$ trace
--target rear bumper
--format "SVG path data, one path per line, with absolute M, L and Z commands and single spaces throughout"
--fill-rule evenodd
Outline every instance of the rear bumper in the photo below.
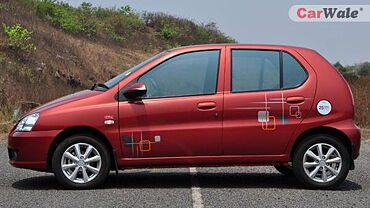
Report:
M 48 152 L 52 142 L 56 136 L 60 133 L 60 130 L 53 130 L 51 131 L 44 131 L 22 132 L 13 132 L 9 134 L 8 139 L 8 143 L 9 163 L 13 166 L 21 168 L 31 169 L 41 171 L 47 171 L 47 162 Z
M 354 124 L 353 120 L 344 120 L 344 121 L 333 123 L 329 125 L 326 125 L 326 126 L 338 129 L 339 130 L 345 134 L 347 136 L 351 143 L 352 149 L 352 157 L 353 159 L 357 159 L 359 155 L 361 143 L 361 133 L 359 128 Z

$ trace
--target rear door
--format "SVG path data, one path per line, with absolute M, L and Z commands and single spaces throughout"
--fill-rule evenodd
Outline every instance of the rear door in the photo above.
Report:
M 223 83 L 224 47 L 217 47 L 209 50 L 193 51 L 188 51 L 174 56 L 164 61 L 138 77 L 135 81 L 145 83 L 148 91 L 146 97 L 139 102 L 131 102 L 123 101 L 119 102 L 120 131 L 122 142 L 124 157 L 138 158 L 153 157 L 170 157 L 216 155 L 221 155 L 222 123 L 223 97 L 222 91 Z
M 243 48 L 239 48 L 227 47 L 226 78 L 224 101 L 224 114 L 223 153 L 227 155 L 239 154 L 244 155 L 272 155 L 283 154 L 291 136 L 294 131 L 299 124 L 308 113 L 311 108 L 316 86 L 316 78 L 312 71 L 309 73 L 297 59 L 293 57 L 292 53 L 299 57 L 295 51 L 287 52 L 279 49 Z

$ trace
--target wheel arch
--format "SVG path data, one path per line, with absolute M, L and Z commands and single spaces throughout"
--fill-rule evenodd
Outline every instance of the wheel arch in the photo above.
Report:
M 352 144 L 350 140 L 347 135 L 338 129 L 331 127 L 323 126 L 319 126 L 321 127 L 317 127 L 310 129 L 309 129 L 300 134 L 294 143 L 290 151 L 289 155 L 291 159 L 293 158 L 295 151 L 299 144 L 307 138 L 312 135 L 319 134 L 325 134 L 333 136 L 337 138 L 344 144 L 350 155 L 352 160 L 353 160 L 353 155 Z
M 62 141 L 70 136 L 77 134 L 84 134 L 93 136 L 96 138 L 106 146 L 110 155 L 111 162 L 112 168 L 116 169 L 116 164 L 117 164 L 115 155 L 113 147 L 106 136 L 98 130 L 94 128 L 87 126 L 73 126 L 75 127 L 70 127 L 65 129 L 56 136 L 49 148 L 47 156 L 47 170 L 50 171 L 52 170 L 52 157 L 54 152 L 57 147 Z

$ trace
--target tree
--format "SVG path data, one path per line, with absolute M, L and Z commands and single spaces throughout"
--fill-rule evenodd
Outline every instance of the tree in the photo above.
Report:
M 341 73 L 343 74 L 347 72 L 347 69 L 338 61 L 334 64 L 334 68 L 335 66 L 340 72 Z
M 360 64 L 359 68 L 358 75 L 363 76 L 365 76 L 370 75 L 370 62 L 365 62 L 361 64 Z

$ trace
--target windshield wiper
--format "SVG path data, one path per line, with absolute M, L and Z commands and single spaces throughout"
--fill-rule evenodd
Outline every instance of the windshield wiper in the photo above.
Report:
M 91 89 L 92 90 L 93 90 L 97 87 L 103 88 L 106 89 L 110 89 L 108 86 L 102 83 L 96 83 L 96 85 L 95 83 Z

